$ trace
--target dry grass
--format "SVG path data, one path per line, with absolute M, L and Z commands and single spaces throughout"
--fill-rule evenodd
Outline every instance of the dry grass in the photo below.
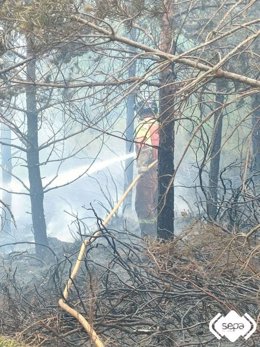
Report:
M 171 266 L 176 271 L 181 274 L 181 278 L 192 275 L 196 273 L 209 281 L 213 279 L 216 280 L 229 274 L 236 277 L 237 281 L 245 275 L 249 278 L 259 280 L 260 260 L 259 254 L 260 250 L 259 245 L 256 241 L 248 240 L 244 234 L 229 234 L 224 232 L 220 228 L 210 225 L 200 223 L 196 223 L 186 230 L 182 235 L 171 242 L 163 243 L 154 242 L 149 245 L 149 252 L 152 256 L 156 264 L 161 267 L 166 267 L 167 271 L 171 270 Z

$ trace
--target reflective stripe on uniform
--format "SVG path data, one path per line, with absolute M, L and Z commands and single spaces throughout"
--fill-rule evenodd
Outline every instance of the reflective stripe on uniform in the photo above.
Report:
M 151 218 L 153 219 L 138 219 L 140 224 L 154 224 L 158 221 L 157 220 L 156 218 Z

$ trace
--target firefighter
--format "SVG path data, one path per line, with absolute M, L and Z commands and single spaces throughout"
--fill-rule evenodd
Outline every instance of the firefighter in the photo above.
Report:
M 146 101 L 141 104 L 139 103 L 136 108 L 136 111 L 139 118 L 139 124 L 137 125 L 135 137 L 138 173 L 142 175 L 137 184 L 136 189 L 135 209 L 138 217 L 141 231 L 141 237 L 150 236 L 155 236 L 157 227 L 157 202 L 158 198 L 157 185 L 157 164 L 155 165 L 147 171 L 146 170 L 151 163 L 158 159 L 159 133 L 159 128 L 157 120 L 158 107 L 155 101 Z

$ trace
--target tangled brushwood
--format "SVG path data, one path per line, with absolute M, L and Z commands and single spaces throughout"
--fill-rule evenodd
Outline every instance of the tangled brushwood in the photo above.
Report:
M 163 347 L 210 346 L 232 346 L 224 337 L 220 342 L 209 331 L 209 321 L 218 313 L 226 314 L 231 310 L 235 310 L 239 315 L 249 314 L 259 323 L 260 245 L 253 232 L 249 238 L 244 234 L 228 234 L 216 227 L 206 224 L 196 223 L 173 241 L 165 243 L 150 241 L 144 242 L 135 236 L 104 229 L 101 236 L 89 247 L 85 260 L 71 290 L 68 304 L 84 316 L 92 325 L 105 346 L 159 346 Z M 35 265 L 36 260 L 28 257 L 28 254 L 13 255 L 8 261 L 4 260 L 1 270 L 0 316 L 1 334 L 12 335 L 31 346 L 92 346 L 89 337 L 79 323 L 69 315 L 58 308 L 57 304 L 76 257 L 76 253 L 72 255 L 67 255 L 57 264 L 50 267 L 42 265 L 41 275 Z M 247 342 L 242 337 L 236 342 L 236 346 L 260 346 L 260 333 L 258 329 Z

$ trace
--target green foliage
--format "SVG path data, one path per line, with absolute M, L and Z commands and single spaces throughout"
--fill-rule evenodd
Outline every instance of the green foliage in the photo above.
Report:
M 25 347 L 25 345 L 12 339 L 10 339 L 3 337 L 0 336 L 0 347 Z
M 0 16 L 3 22 L 10 28 L 9 30 L 15 30 L 26 35 L 33 37 L 39 41 L 46 43 L 55 36 L 57 38 L 61 35 L 66 35 L 66 29 L 69 31 L 70 22 L 68 14 L 71 13 L 71 0 L 60 0 L 57 2 L 54 0 L 34 0 L 29 3 L 24 4 L 22 1 L 6 0 L 0 10 Z

